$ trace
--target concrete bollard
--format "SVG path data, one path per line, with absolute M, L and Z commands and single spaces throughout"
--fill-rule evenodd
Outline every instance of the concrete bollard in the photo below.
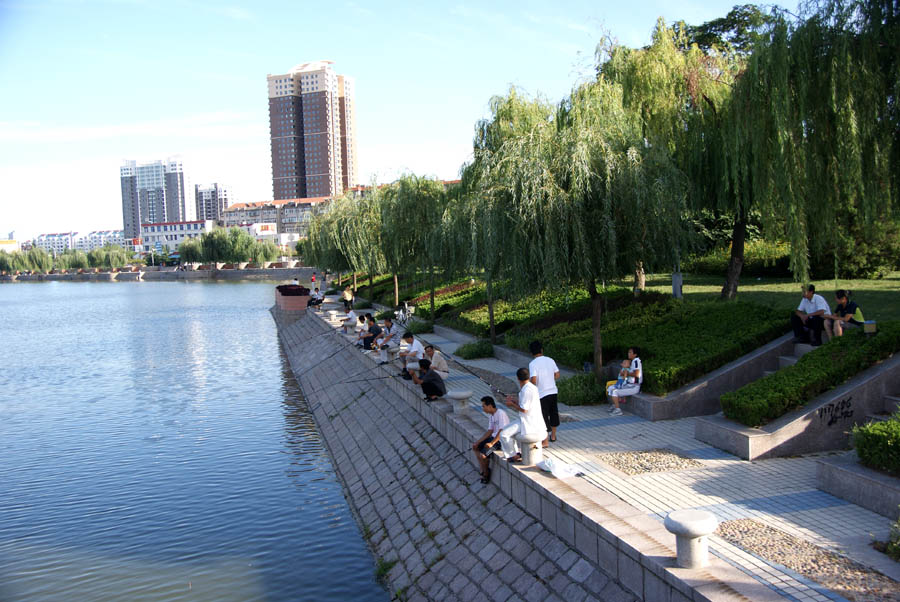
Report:
M 717 519 L 710 511 L 685 509 L 674 511 L 668 514 L 664 522 L 665 528 L 670 532 L 676 535 L 677 563 L 679 567 L 691 569 L 699 569 L 708 565 L 708 535 L 714 532 L 717 527 Z
M 546 433 L 523 433 L 515 436 L 521 450 L 522 456 L 522 466 L 532 466 L 542 461 L 542 442 L 546 437 Z
M 473 391 L 469 390 L 454 390 L 448 392 L 444 397 L 452 400 L 454 412 L 460 414 L 468 412 L 469 408 L 469 398 L 473 395 Z
M 335 322 L 337 318 L 337 310 L 328 310 L 328 318 L 329 322 Z

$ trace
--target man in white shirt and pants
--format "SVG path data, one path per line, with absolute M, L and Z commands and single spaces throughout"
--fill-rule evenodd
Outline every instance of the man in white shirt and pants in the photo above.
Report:
M 811 284 L 803 288 L 803 297 L 797 309 L 791 316 L 791 324 L 795 337 L 795 342 L 810 343 L 814 346 L 822 345 L 822 332 L 825 326 L 824 316 L 832 314 L 827 302 L 821 295 L 815 294 L 815 286 Z M 810 342 L 810 333 L 813 337 Z
M 549 429 L 549 437 L 543 441 L 542 446 L 547 447 L 550 441 L 555 442 L 557 435 L 557 428 L 560 423 L 558 409 L 556 380 L 560 377 L 559 369 L 554 360 L 543 355 L 542 342 L 534 341 L 529 344 L 529 349 L 534 358 L 529 364 L 530 381 L 537 386 L 540 398 L 541 412 L 546 425 Z
M 538 389 L 530 380 L 528 368 L 519 368 L 516 375 L 520 389 L 517 402 L 512 396 L 507 396 L 506 405 L 519 413 L 519 420 L 512 423 L 500 432 L 500 443 L 505 456 L 509 462 L 522 462 L 522 456 L 515 438 L 516 434 L 540 434 L 542 438 L 546 436 L 546 427 L 541 411 Z
M 474 443 L 472 447 L 481 467 L 481 482 L 485 484 L 489 483 L 491 473 L 488 456 L 499 446 L 500 432 L 509 425 L 509 419 L 505 411 L 496 407 L 495 400 L 489 395 L 481 398 L 482 404 L 482 409 L 489 417 L 488 429 L 480 439 Z

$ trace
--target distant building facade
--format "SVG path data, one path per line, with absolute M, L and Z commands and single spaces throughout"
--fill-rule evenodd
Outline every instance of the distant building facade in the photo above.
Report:
M 297 235 L 297 239 L 304 237 L 308 234 L 309 223 L 313 216 L 324 209 L 332 197 L 318 197 L 317 198 L 287 199 L 249 203 L 238 203 L 225 210 L 225 227 L 240 226 L 251 224 L 275 224 L 277 234 L 292 234 Z
M 192 220 L 188 221 L 155 223 L 146 223 L 141 225 L 140 237 L 142 241 L 142 251 L 148 252 L 167 247 L 169 251 L 175 252 L 182 242 L 198 237 L 213 230 L 216 223 L 212 220 Z
M 230 187 L 216 183 L 206 186 L 195 185 L 196 211 L 196 219 L 201 220 L 213 220 L 217 221 L 223 219 L 225 209 L 227 209 L 233 200 L 231 194 Z
M 34 238 L 32 242 L 34 247 L 41 248 L 53 254 L 59 254 L 69 249 L 74 249 L 77 232 L 66 232 L 62 233 L 55 233 L 41 234 Z
M 123 230 L 101 230 L 90 232 L 82 236 L 77 236 L 75 240 L 75 248 L 86 252 L 106 246 L 108 244 L 120 246 L 126 248 L 126 243 Z
M 352 78 L 336 74 L 331 66 L 332 61 L 317 61 L 298 65 L 285 74 L 267 76 L 270 124 L 270 133 L 273 179 L 273 196 L 274 200 L 336 196 L 357 183 L 355 92 Z
M 132 239 L 140 237 L 142 224 L 186 221 L 194 219 L 196 211 L 194 190 L 186 176 L 181 159 L 173 157 L 166 160 L 139 164 L 134 161 L 126 161 L 120 170 L 124 233 L 126 238 Z

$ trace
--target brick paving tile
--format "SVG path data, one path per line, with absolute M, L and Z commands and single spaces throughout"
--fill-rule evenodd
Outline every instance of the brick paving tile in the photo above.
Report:
M 511 584 L 525 573 L 523 566 L 514 560 L 510 560 L 499 572 L 500 579 L 507 584 Z
M 580 555 L 574 550 L 568 550 L 558 559 L 557 563 L 563 571 L 567 571 L 580 559 Z

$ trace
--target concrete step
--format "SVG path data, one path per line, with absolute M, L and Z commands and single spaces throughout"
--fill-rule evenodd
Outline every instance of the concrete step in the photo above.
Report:
M 775 373 L 777 371 L 771 370 L 765 370 L 762 372 L 762 376 L 765 377 Z
M 778 365 L 779 369 L 796 364 L 800 357 L 792 356 L 778 356 Z
M 866 423 L 879 422 L 883 422 L 889 420 L 892 416 L 888 414 L 867 414 L 866 417 Z
M 884 411 L 890 413 L 894 413 L 900 410 L 900 396 L 888 395 L 884 395 Z
M 798 358 L 816 349 L 817 348 L 810 344 L 802 343 L 798 343 L 794 345 L 794 355 Z

